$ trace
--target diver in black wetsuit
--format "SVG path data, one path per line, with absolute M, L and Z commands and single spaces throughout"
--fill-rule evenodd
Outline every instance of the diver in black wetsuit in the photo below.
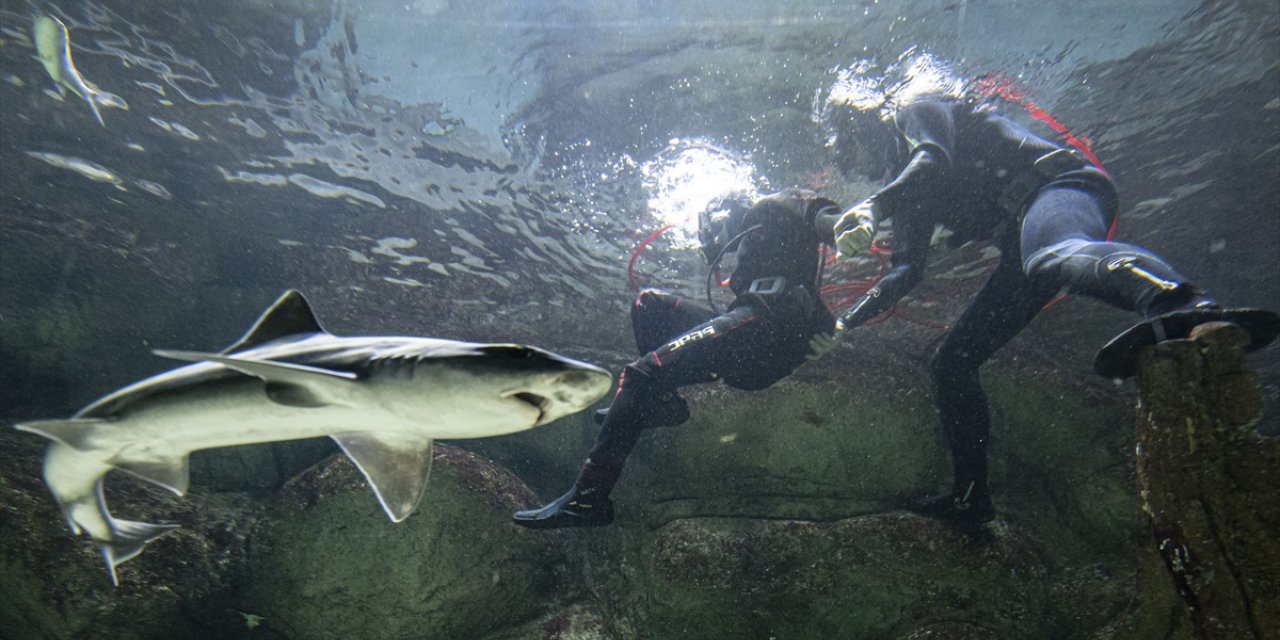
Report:
M 901 107 L 891 121 L 848 105 L 828 105 L 828 124 L 835 128 L 836 161 L 841 170 L 876 177 L 900 169 L 889 184 L 845 213 L 835 227 L 837 249 L 846 256 L 869 248 L 879 220 L 892 219 L 892 269 L 839 319 L 838 330 L 858 327 L 890 307 L 922 279 L 935 224 L 951 229 L 953 246 L 971 240 L 993 239 L 1002 257 L 992 275 L 942 341 L 931 361 L 935 405 L 954 461 L 953 491 L 916 507 L 922 513 L 959 524 L 975 525 L 991 520 L 993 511 L 987 480 L 988 406 L 979 380 L 978 367 L 1022 329 L 1061 291 L 1087 295 L 1141 315 L 1146 319 L 1109 343 L 1094 360 L 1098 373 L 1119 379 L 1132 376 L 1138 348 L 1163 340 L 1186 337 L 1195 326 L 1213 320 L 1233 321 L 1250 333 L 1254 349 L 1270 343 L 1280 329 L 1280 319 L 1272 312 L 1250 309 L 1226 310 L 1156 255 L 1140 247 L 1105 239 L 1116 212 L 1116 191 L 1107 175 L 1074 152 L 1052 144 L 979 104 L 955 100 L 923 100 Z
M 746 390 L 764 389 L 790 374 L 796 367 L 834 345 L 834 319 L 819 298 L 820 262 L 819 245 L 833 242 L 833 226 L 841 212 L 836 203 L 805 190 L 792 189 L 760 198 L 753 204 L 737 198 L 715 203 L 700 217 L 700 236 L 703 252 L 714 270 L 723 254 L 736 249 L 738 262 L 728 285 L 737 296 L 725 312 L 718 314 L 673 295 L 653 290 L 641 291 L 631 309 L 634 337 L 642 357 L 624 367 L 612 405 L 604 413 L 601 431 L 573 486 L 562 496 L 541 508 L 514 513 L 514 523 L 531 528 L 587 527 L 608 525 L 613 519 L 613 503 L 608 497 L 620 476 L 627 457 L 644 428 L 679 425 L 689 419 L 688 405 L 676 392 L 679 387 L 722 380 L 733 387 Z

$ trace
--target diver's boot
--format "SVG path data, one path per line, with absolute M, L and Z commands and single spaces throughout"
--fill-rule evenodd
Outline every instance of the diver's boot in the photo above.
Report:
M 1280 332 L 1280 315 L 1267 310 L 1246 308 L 1225 309 L 1192 284 L 1185 282 L 1165 264 L 1148 256 L 1119 254 L 1102 261 L 1103 268 L 1127 279 L 1124 288 L 1131 291 L 1137 310 L 1143 313 L 1145 319 L 1126 330 L 1107 343 L 1094 357 L 1095 372 L 1107 377 L 1124 379 L 1133 376 L 1136 371 L 1137 354 L 1144 347 L 1167 341 L 1187 338 L 1195 327 L 1210 322 L 1227 322 L 1242 327 L 1250 337 L 1249 350 L 1261 349 L 1274 341 Z
M 657 401 L 650 407 L 645 427 L 668 427 L 680 425 L 688 421 L 690 414 L 687 401 L 674 390 L 659 397 Z M 602 426 L 608 414 L 609 408 L 596 409 L 593 415 L 595 423 Z
M 562 496 L 538 509 L 517 511 L 513 516 L 514 523 L 527 528 L 540 529 L 579 527 L 600 527 L 612 524 L 614 517 L 613 501 L 608 498 L 608 492 L 616 478 L 615 474 L 586 462 L 573 486 Z
M 962 528 L 976 528 L 994 519 L 994 511 L 987 485 L 985 480 L 976 480 L 957 485 L 951 493 L 929 499 L 908 508 L 914 512 Z

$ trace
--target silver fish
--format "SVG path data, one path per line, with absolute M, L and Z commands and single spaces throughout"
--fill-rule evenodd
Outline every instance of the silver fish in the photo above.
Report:
M 45 14 L 35 16 L 33 23 L 33 34 L 38 56 L 45 69 L 60 91 L 68 89 L 82 98 L 88 103 L 97 121 L 105 127 L 99 108 L 101 106 L 128 109 L 127 103 L 117 95 L 105 92 L 83 78 L 73 63 L 68 29 L 58 18 Z
M 612 378 L 606 370 L 527 345 L 484 344 L 418 337 L 337 337 L 323 330 L 302 294 L 291 290 L 282 295 L 240 340 L 220 354 L 155 350 L 159 356 L 196 362 L 131 384 L 90 404 L 70 419 L 26 422 L 15 428 L 52 439 L 44 460 L 44 477 L 74 534 L 85 533 L 99 543 L 114 584 L 118 584 L 117 566 L 138 554 L 147 543 L 178 526 L 121 520 L 110 515 L 102 493 L 105 473 L 118 468 L 183 496 L 189 485 L 188 453 L 202 449 L 326 436 L 332 437 L 363 472 L 388 516 L 397 523 L 410 515 L 421 499 L 429 470 L 433 440 L 504 435 L 543 425 L 590 406 L 610 388 Z

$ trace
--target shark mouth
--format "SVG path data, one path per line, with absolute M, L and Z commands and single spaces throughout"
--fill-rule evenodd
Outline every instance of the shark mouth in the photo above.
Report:
M 509 397 L 522 402 L 538 410 L 539 414 L 537 422 L 540 423 L 545 416 L 547 411 L 551 405 L 551 401 L 548 397 L 525 391 L 527 392 L 518 392 L 510 395 Z

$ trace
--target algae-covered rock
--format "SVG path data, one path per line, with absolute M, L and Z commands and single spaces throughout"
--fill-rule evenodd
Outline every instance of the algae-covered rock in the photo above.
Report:
M 624 637 L 614 622 L 596 604 L 576 603 L 522 626 L 504 630 L 477 640 L 620 640 Z
M 693 419 L 680 427 L 650 430 L 642 438 L 619 486 L 619 517 L 641 517 L 651 526 L 690 517 L 787 518 L 809 520 L 830 520 L 900 508 L 912 495 L 930 491 L 941 482 L 948 463 L 933 424 L 935 418 L 927 397 L 923 393 L 870 395 L 851 393 L 838 383 L 806 384 L 787 381 L 763 391 L 749 393 L 714 387 L 689 394 Z
M 562 534 L 531 532 L 510 523 L 510 513 L 534 500 L 524 485 L 504 469 L 479 456 L 451 446 L 437 445 L 431 478 L 418 511 L 401 523 L 390 522 L 355 467 L 343 456 L 335 456 L 295 479 L 284 490 L 251 543 L 249 567 L 237 596 L 244 611 L 257 617 L 259 627 L 287 637 L 320 640 L 327 638 L 475 638 L 539 618 L 550 610 L 577 569 L 565 549 Z
M 716 638 L 821 637 L 892 638 L 932 624 L 961 622 L 999 638 L 1040 637 L 1048 608 L 1047 568 L 1025 531 L 1001 521 L 977 537 L 952 531 L 934 521 L 905 513 L 891 513 L 824 523 L 712 519 L 682 520 L 665 526 L 653 537 L 643 596 L 649 604 L 636 622 L 642 637 Z
M 181 501 L 160 489 L 113 474 L 107 486 L 107 497 L 118 517 L 179 523 L 183 527 L 149 544 L 144 553 L 118 567 L 120 584 L 114 588 L 96 543 L 72 534 L 40 477 L 44 441 L 5 430 L 0 438 L 0 536 L 0 635 L 27 640 L 58 640 L 71 638 L 176 639 L 221 637 L 209 632 L 230 614 L 221 597 L 245 550 L 245 536 L 259 512 L 253 503 L 240 493 L 214 494 L 195 489 Z

